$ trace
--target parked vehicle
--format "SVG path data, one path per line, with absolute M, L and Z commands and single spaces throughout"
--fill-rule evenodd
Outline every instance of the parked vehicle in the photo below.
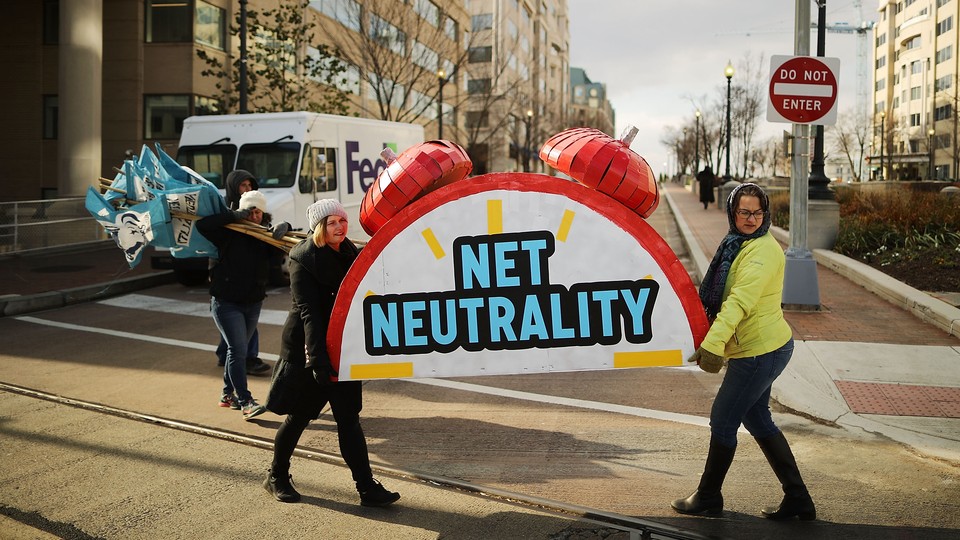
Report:
M 287 221 L 296 230 L 306 230 L 306 208 L 317 200 L 331 197 L 340 200 L 350 215 L 352 237 L 362 241 L 367 238 L 359 223 L 359 208 L 365 192 L 387 165 L 379 155 L 388 146 L 397 153 L 424 140 L 424 129 L 420 125 L 305 112 L 282 112 L 235 115 L 193 116 L 185 120 L 176 157 L 177 161 L 199 173 L 222 190 L 227 173 L 235 169 L 246 169 L 256 176 L 260 189 L 266 196 L 274 222 Z M 207 259 L 178 259 L 159 251 L 152 261 L 155 268 L 172 268 L 181 283 L 192 286 L 206 281 Z

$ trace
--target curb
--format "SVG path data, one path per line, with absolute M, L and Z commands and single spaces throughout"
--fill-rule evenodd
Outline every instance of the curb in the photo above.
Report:
M 151 287 L 175 282 L 175 277 L 173 271 L 163 271 L 143 276 L 127 278 L 104 283 L 25 296 L 15 295 L 0 297 L 0 316 L 14 316 L 39 311 L 64 307 L 70 305 L 103 299 Z

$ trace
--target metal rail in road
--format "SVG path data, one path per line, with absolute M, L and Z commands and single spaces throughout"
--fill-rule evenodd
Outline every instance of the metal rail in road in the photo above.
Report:
M 374 470 L 378 473 L 408 480 L 416 480 L 432 487 L 464 491 L 474 495 L 591 522 L 629 533 L 631 540 L 707 540 L 715 537 L 657 522 L 537 497 L 448 478 L 379 465 L 374 465 Z M 42 400 L 99 413 L 142 422 L 268 450 L 273 450 L 273 442 L 269 440 L 178 420 L 170 419 L 48 393 L 0 381 L 0 390 Z M 345 466 L 339 456 L 324 451 L 300 446 L 294 451 L 301 458 Z

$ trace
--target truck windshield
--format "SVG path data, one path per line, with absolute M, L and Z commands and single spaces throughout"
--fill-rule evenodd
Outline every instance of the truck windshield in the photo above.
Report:
M 194 170 L 219 188 L 224 188 L 223 183 L 226 176 L 233 168 L 237 152 L 236 146 L 228 144 L 217 144 L 219 145 L 189 146 L 183 146 L 178 149 L 177 162 Z
M 261 188 L 268 187 L 289 187 L 295 185 L 301 149 L 301 144 L 296 142 L 283 142 L 281 143 L 247 144 L 240 147 L 236 168 L 249 171 L 256 177 Z

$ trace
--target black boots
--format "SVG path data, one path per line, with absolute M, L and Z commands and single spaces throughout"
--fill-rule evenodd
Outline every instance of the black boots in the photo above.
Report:
M 391 492 L 385 489 L 378 481 L 371 478 L 364 482 L 357 482 L 356 487 L 361 499 L 361 505 L 371 507 L 383 507 L 391 504 L 400 498 L 400 494 L 396 492 Z
M 297 502 L 301 499 L 301 496 L 292 485 L 292 477 L 287 470 L 277 471 L 270 470 L 263 484 L 264 488 L 279 501 L 288 503 Z
M 773 470 L 780 481 L 785 495 L 779 507 L 769 507 L 762 510 L 762 514 L 769 519 L 778 520 L 784 520 L 796 517 L 803 521 L 816 519 L 816 512 L 814 504 L 802 479 L 794 456 L 783 434 L 778 434 L 764 439 L 756 438 L 757 442 Z
M 685 499 L 674 500 L 671 505 L 675 511 L 682 514 L 705 515 L 715 516 L 722 513 L 723 505 L 723 498 L 721 492 L 722 484 L 733 459 L 736 448 L 727 447 L 719 443 L 715 438 L 711 438 L 709 450 L 703 474 L 698 487 L 694 493 Z

